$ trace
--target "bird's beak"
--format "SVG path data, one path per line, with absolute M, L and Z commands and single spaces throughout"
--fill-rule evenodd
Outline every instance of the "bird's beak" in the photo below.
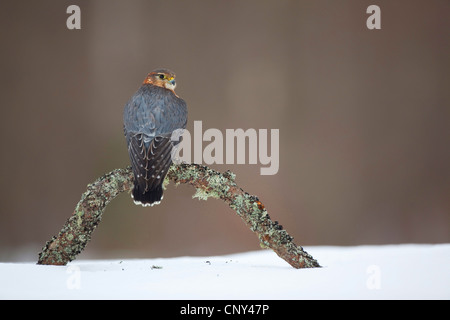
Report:
M 176 85 L 176 83 L 175 79 L 172 78 L 169 82 L 174 86 Z

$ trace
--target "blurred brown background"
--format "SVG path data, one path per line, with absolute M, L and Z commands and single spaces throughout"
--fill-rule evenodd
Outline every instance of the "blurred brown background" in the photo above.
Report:
M 450 242 L 450 236 L 450 36 L 449 1 L 145 1 L 54 1 L 4 1 L 0 2 L 1 148 L 0 261 L 36 260 L 38 252 L 48 239 L 57 233 L 70 215 L 88 184 L 104 173 L 129 164 L 122 128 L 122 107 L 140 85 L 147 73 L 156 67 L 168 67 L 177 73 L 177 93 L 188 102 L 190 131 L 194 120 L 203 120 L 203 128 L 255 128 L 280 129 L 280 170 L 275 176 L 259 176 L 260 165 L 214 165 L 214 169 L 235 171 L 239 185 L 262 200 L 274 220 L 278 220 L 300 245 L 341 245 Z M 185 255 L 213 255 L 259 249 L 258 241 L 236 214 L 221 201 L 190 199 L 195 192 L 190 186 L 170 186 L 161 205 L 151 208 L 136 207 L 128 194 L 122 194 L 108 206 L 103 220 L 81 258 L 163 257 Z M 366 8 L 373 3 L 381 7 L 381 30 L 368 30 Z M 66 9 L 72 3 L 81 7 L 81 30 L 68 30 Z

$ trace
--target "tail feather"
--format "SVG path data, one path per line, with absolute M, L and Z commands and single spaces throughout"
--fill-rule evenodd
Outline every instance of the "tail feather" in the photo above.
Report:
M 132 192 L 132 197 L 134 201 L 135 204 L 145 206 L 143 207 L 150 206 L 151 206 L 159 204 L 163 198 L 163 192 L 162 185 L 158 185 L 153 189 L 146 191 L 138 185 L 140 184 L 135 184 L 135 185 Z
M 139 204 L 145 206 L 151 206 L 155 204 L 159 204 L 163 196 L 163 192 L 162 185 L 165 177 L 171 164 L 171 155 L 172 145 L 170 135 L 159 135 L 155 137 L 149 143 L 147 147 L 145 143 L 146 136 L 142 133 L 127 135 L 129 153 L 134 175 L 134 186 L 132 194 L 135 204 Z

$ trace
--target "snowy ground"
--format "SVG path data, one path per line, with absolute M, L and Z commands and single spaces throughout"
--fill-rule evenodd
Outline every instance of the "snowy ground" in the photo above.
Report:
M 206 257 L 181 257 L 168 259 L 75 261 L 64 267 L 50 266 L 39 266 L 34 263 L 0 263 L 0 299 L 450 299 L 450 244 L 438 245 L 400 245 L 344 247 L 304 247 L 308 252 L 316 258 L 323 268 L 295 270 L 269 250 L 263 250 L 224 256 Z

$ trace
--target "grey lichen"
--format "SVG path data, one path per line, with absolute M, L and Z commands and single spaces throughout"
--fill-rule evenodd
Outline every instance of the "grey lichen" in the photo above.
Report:
M 200 189 L 196 189 L 196 191 L 194 195 L 192 197 L 193 199 L 196 198 L 200 200 L 202 200 L 206 201 L 209 197 L 216 198 L 216 199 L 220 197 L 215 192 L 211 192 L 198 188 Z

